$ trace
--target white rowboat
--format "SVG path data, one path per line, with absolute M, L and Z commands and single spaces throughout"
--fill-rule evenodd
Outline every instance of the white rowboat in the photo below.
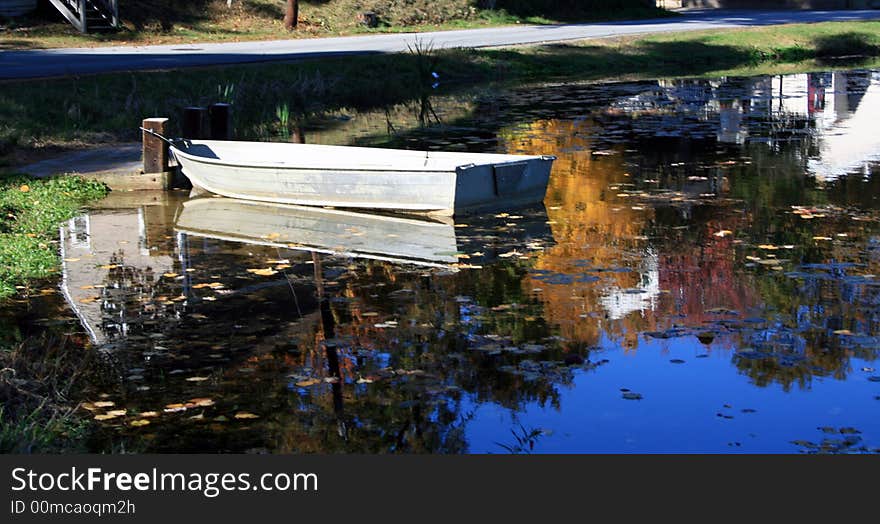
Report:
M 543 201 L 554 157 L 495 154 L 434 152 L 371 148 L 281 143 L 196 140 L 170 141 L 171 151 L 193 186 L 220 195 L 240 199 L 289 204 L 347 208 L 379 209 L 449 215 Z

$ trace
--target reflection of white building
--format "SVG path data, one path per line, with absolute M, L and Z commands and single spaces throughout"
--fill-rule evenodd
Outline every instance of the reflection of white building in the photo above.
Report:
M 151 250 L 148 244 L 145 220 L 146 205 L 134 208 L 94 210 L 74 218 L 61 228 L 62 272 L 62 292 L 94 344 L 101 344 L 108 341 L 108 329 L 115 333 L 125 334 L 126 325 L 118 319 L 120 313 L 108 297 L 115 293 L 114 272 L 124 271 L 128 267 L 128 273 L 136 272 L 152 284 L 164 274 L 174 269 L 174 258 L 168 254 L 160 254 L 155 248 Z
M 656 252 L 650 249 L 642 262 L 643 266 L 640 272 L 640 287 L 633 289 L 622 289 L 615 286 L 604 293 L 600 298 L 600 303 L 610 319 L 615 320 L 626 318 L 630 313 L 654 309 L 661 291 L 660 287 L 659 258 Z
M 720 127 L 717 136 L 718 141 L 722 143 L 743 144 L 748 136 L 747 128 L 743 124 L 743 108 L 740 101 L 736 100 L 729 103 L 721 104 L 719 108 Z
M 718 118 L 717 140 L 722 143 L 741 144 L 751 138 L 764 141 L 773 147 L 778 133 L 788 140 L 793 133 L 818 144 L 818 153 L 807 162 L 808 172 L 820 178 L 826 179 L 864 170 L 869 162 L 880 161 L 880 136 L 875 119 L 880 119 L 880 74 L 861 71 L 838 71 L 823 73 L 809 73 L 763 77 L 751 80 L 726 79 L 722 81 L 668 81 L 658 83 L 667 98 L 675 102 L 678 109 L 710 119 Z
M 834 102 L 835 111 L 824 119 L 825 127 L 819 138 L 819 155 L 808 162 L 808 172 L 822 179 L 831 179 L 847 174 L 866 170 L 869 163 L 873 161 L 880 161 L 880 88 L 880 77 L 875 73 L 860 100 L 853 100 L 845 89 L 845 85 L 842 81 L 831 97 Z M 837 73 L 834 78 L 841 76 L 845 78 L 845 73 Z

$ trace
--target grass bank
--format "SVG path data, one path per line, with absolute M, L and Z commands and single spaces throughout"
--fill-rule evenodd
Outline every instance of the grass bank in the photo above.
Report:
M 295 31 L 288 32 L 282 24 L 285 2 L 280 0 L 195 0 L 184 2 L 169 2 L 162 0 L 130 0 L 123 3 L 121 13 L 124 28 L 116 33 L 81 35 L 50 7 L 43 7 L 36 15 L 24 20 L 9 21 L 5 30 L 0 32 L 0 49 L 17 49 L 137 44 L 162 44 L 304 38 L 398 31 L 429 31 L 511 25 L 520 23 L 543 24 L 577 21 L 598 21 L 653 18 L 673 15 L 668 11 L 644 6 L 641 0 L 448 0 L 441 2 L 427 0 L 300 0 L 299 24 Z M 358 14 L 370 12 L 376 15 L 377 27 L 368 27 L 358 20 Z
M 104 196 L 107 190 L 102 184 L 76 177 L 59 177 L 42 180 L 21 176 L 4 175 L 0 172 L 0 299 L 6 298 L 36 282 L 57 273 L 59 265 L 58 227 L 61 222 L 74 216 L 79 209 L 87 203 Z
M 74 344 L 66 337 L 55 337 L 45 334 L 20 341 L 9 340 L 10 326 L 4 326 L 4 339 L 0 348 L 0 453 L 29 453 L 84 452 L 84 443 L 89 430 L 90 421 L 81 416 L 77 411 L 78 405 L 69 398 L 95 357 L 94 353 L 81 351 L 81 345 Z
M 431 72 L 440 72 L 440 93 L 487 81 L 595 80 L 611 78 L 647 78 L 745 73 L 783 66 L 821 67 L 814 61 L 856 55 L 865 58 L 880 57 L 880 21 L 788 25 L 579 42 L 543 46 L 413 53 L 314 60 L 288 64 L 278 63 L 167 72 L 113 74 L 66 79 L 6 82 L 0 91 L 0 165 L 20 162 L 24 152 L 51 146 L 138 139 L 137 124 L 144 117 L 178 115 L 183 107 L 225 101 L 235 104 L 237 136 L 257 139 L 279 133 L 279 126 L 295 126 L 299 115 L 342 108 L 379 108 L 412 100 L 433 92 Z M 280 121 L 280 114 L 291 116 Z

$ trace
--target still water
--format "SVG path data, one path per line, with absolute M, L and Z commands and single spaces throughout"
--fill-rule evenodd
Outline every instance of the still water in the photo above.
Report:
M 174 452 L 546 453 L 585 452 L 876 452 L 880 446 L 880 215 L 877 197 L 880 186 L 880 72 L 844 71 L 786 76 L 523 87 L 423 97 L 419 103 L 380 111 L 325 115 L 296 130 L 296 141 L 557 155 L 545 202 L 530 207 L 446 221 L 322 210 L 305 210 L 172 193 L 162 195 L 118 194 L 63 227 L 64 263 L 62 325 L 101 357 L 78 398 L 99 427 L 89 445 L 95 451 Z

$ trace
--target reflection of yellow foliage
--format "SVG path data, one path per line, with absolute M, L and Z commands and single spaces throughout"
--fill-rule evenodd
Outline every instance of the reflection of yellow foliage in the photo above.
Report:
M 653 207 L 629 202 L 623 193 L 631 182 L 620 148 L 597 155 L 588 138 L 594 123 L 548 120 L 509 130 L 505 136 L 508 151 L 557 156 L 545 201 L 556 245 L 541 254 L 535 265 L 536 269 L 575 277 L 575 282 L 554 285 L 533 277 L 524 283 L 530 292 L 536 288 L 545 305 L 545 319 L 559 326 L 563 337 L 577 343 L 595 345 L 604 337 L 615 339 L 627 349 L 636 349 L 640 332 L 665 328 L 670 315 L 680 313 L 692 316 L 687 322 L 695 326 L 704 320 L 702 313 L 707 304 L 742 307 L 752 293 L 746 292 L 733 275 L 731 260 L 733 252 L 730 242 L 708 249 L 698 245 L 680 246 L 669 252 L 657 252 L 642 235 L 655 219 Z M 599 276 L 599 281 L 578 282 L 576 278 L 590 268 L 626 269 L 630 272 L 605 271 L 585 273 L 590 277 Z
M 640 249 L 638 237 L 652 216 L 651 209 L 635 210 L 608 187 L 630 183 L 621 154 L 595 156 L 588 138 L 590 122 L 543 120 L 517 129 L 507 136 L 508 148 L 535 154 L 557 155 L 545 200 L 555 245 L 539 256 L 535 268 L 573 276 L 584 272 L 585 266 L 608 268 L 623 265 L 630 251 Z M 540 295 L 545 303 L 545 315 L 550 321 L 560 325 L 563 337 L 592 344 L 598 342 L 600 330 L 610 327 L 595 318 L 604 316 L 599 299 L 604 289 L 611 287 L 623 289 L 639 287 L 639 274 L 632 273 L 607 273 L 601 282 L 548 285 L 537 279 L 530 280 L 526 285 L 541 289 Z

